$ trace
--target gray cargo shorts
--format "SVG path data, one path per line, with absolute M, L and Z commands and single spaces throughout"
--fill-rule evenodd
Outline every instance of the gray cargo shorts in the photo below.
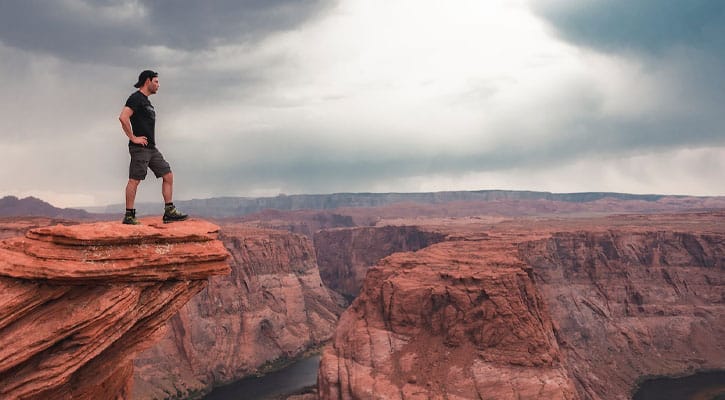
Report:
M 170 165 L 165 160 L 157 148 L 153 148 L 133 146 L 129 146 L 129 151 L 131 158 L 129 169 L 129 179 L 144 180 L 149 167 L 158 179 L 171 171 Z

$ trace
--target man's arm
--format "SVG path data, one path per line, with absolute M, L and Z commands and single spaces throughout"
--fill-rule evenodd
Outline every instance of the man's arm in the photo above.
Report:
M 145 136 L 135 136 L 133 132 L 131 127 L 130 118 L 133 113 L 133 111 L 130 107 L 124 106 L 120 114 L 119 118 L 122 128 L 124 132 L 132 143 L 139 144 L 146 146 L 149 142 Z

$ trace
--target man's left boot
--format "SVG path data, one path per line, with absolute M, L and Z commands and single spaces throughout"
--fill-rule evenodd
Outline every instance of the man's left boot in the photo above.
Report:
M 163 222 L 166 223 L 186 220 L 188 217 L 188 215 L 182 213 L 172 204 L 165 206 L 165 211 L 163 217 Z

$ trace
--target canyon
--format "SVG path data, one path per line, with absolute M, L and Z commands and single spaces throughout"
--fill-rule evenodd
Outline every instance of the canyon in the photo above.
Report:
M 127 360 L 114 388 L 129 399 L 199 398 L 213 387 L 277 367 L 324 344 L 316 394 L 303 398 L 342 399 L 362 398 L 603 399 L 628 399 L 641 379 L 652 376 L 682 376 L 700 371 L 725 370 L 725 345 L 719 342 L 725 331 L 725 212 L 716 208 L 682 212 L 683 199 L 663 198 L 601 199 L 564 205 L 544 199 L 496 200 L 490 203 L 450 202 L 442 204 L 390 204 L 374 207 L 282 211 L 276 210 L 213 220 L 221 228 L 215 237 L 230 255 L 230 274 L 214 276 L 148 337 L 145 346 L 136 347 L 133 365 Z M 10 236 L 27 232 L 37 241 L 39 226 L 60 220 L 21 218 L 0 222 L 0 235 Z M 719 199 L 698 200 L 691 204 L 695 210 L 718 205 Z M 613 203 L 620 209 L 648 212 L 611 213 Z M 479 213 L 486 206 L 500 211 Z
M 725 212 L 613 216 L 598 218 L 522 218 L 484 224 L 473 219 L 416 221 L 418 229 L 447 234 L 446 240 L 414 252 L 396 253 L 369 267 L 358 297 L 341 317 L 332 345 L 324 350 L 318 382 L 321 399 L 379 398 L 384 399 L 450 398 L 509 399 L 628 399 L 641 377 L 686 375 L 698 371 L 725 369 L 725 346 L 720 339 L 725 333 Z
M 323 343 L 331 337 L 342 308 L 340 300 L 323 285 L 319 273 L 311 240 L 303 236 L 287 232 L 262 229 L 236 224 L 225 224 L 219 237 L 231 254 L 231 271 L 230 275 L 211 277 L 208 286 L 184 306 L 167 324 L 165 336 L 156 344 L 137 358 L 133 398 L 147 399 L 176 397 L 184 398 L 208 392 L 213 387 L 264 371 L 265 367 L 275 363 L 282 364 Z
M 183 225 L 165 225 L 146 220 L 143 226 L 128 226 L 112 223 L 46 226 L 29 229 L 25 235 L 0 241 L 0 394 L 3 399 L 130 399 L 135 355 L 152 344 L 159 329 L 185 303 L 205 287 L 209 276 L 229 274 L 228 253 L 217 237 L 218 226 L 202 221 L 190 221 Z

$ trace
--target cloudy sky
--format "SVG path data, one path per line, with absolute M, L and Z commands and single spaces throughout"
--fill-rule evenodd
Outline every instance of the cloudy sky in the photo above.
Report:
M 157 143 L 175 172 L 177 199 L 310 193 L 514 189 L 565 192 L 594 191 L 710 195 L 725 195 L 725 2 L 718 0 L 663 1 L 657 0 L 384 0 L 253 0 L 237 1 L 5 0 L 0 2 L 0 195 L 35 196 L 62 207 L 122 203 L 128 165 L 127 140 L 116 119 L 140 71 L 149 68 L 160 72 L 161 89 L 150 99 L 157 110 Z M 150 177 L 140 186 L 139 201 L 160 201 L 160 182 Z

